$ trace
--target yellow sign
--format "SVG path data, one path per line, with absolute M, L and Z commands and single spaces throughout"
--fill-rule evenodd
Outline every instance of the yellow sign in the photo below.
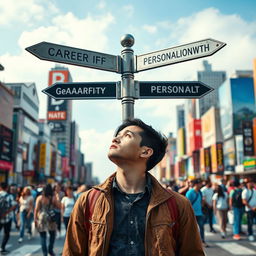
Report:
M 39 168 L 45 168 L 46 166 L 46 143 L 42 143 L 40 146 L 40 151 L 39 164 Z

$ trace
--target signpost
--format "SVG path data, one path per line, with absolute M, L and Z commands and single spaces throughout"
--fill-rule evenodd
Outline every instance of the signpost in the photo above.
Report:
M 210 39 L 203 40 L 183 45 L 162 50 L 137 56 L 136 57 L 136 66 L 137 66 L 136 70 L 137 72 L 151 69 L 182 62 L 209 56 L 214 54 L 226 45 L 225 43 L 216 40 Z
M 212 91 L 213 89 L 205 84 L 201 82 L 195 81 L 197 82 L 172 81 L 168 82 L 154 82 L 146 81 L 144 82 L 139 82 L 139 98 L 144 99 L 163 99 L 161 98 L 170 99 L 174 99 L 180 98 L 184 99 L 189 98 L 200 98 Z
M 90 82 L 92 83 L 86 82 L 88 83 L 56 83 L 49 87 L 43 90 L 43 92 L 57 100 L 64 99 L 74 100 L 79 99 L 114 99 L 117 97 L 116 88 L 116 83 L 114 82 Z
M 227 44 L 213 39 L 207 39 L 150 53 L 145 54 L 134 57 L 134 50 L 131 48 L 134 44 L 134 39 L 132 35 L 126 34 L 121 39 L 121 44 L 124 48 L 121 52 L 121 56 L 116 56 L 103 53 L 97 52 L 44 42 L 28 47 L 25 49 L 40 59 L 92 68 L 119 73 L 121 74 L 121 82 L 81 83 L 57 83 L 43 90 L 47 95 L 56 99 L 121 99 L 122 103 L 122 119 L 134 118 L 134 103 L 137 98 L 148 99 L 197 98 L 202 97 L 214 89 L 200 82 L 180 82 L 176 81 L 162 82 L 158 81 L 152 82 L 142 82 L 134 81 L 134 73 L 164 66 L 213 55 Z
M 120 73 L 120 64 L 119 57 L 117 56 L 81 49 L 50 43 L 46 42 L 42 42 L 26 48 L 26 50 L 40 59 L 45 60 L 74 65 L 92 68 L 108 71 Z

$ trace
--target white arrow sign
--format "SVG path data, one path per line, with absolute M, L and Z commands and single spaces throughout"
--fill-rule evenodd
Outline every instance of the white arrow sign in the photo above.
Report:
M 136 70 L 137 72 L 151 69 L 167 65 L 169 65 L 186 61 L 200 58 L 212 55 L 218 51 L 226 45 L 225 43 L 212 39 L 207 39 L 199 41 L 183 45 L 162 50 L 137 56 L 136 57 Z
M 82 49 L 60 45 L 46 42 L 42 42 L 35 45 L 26 48 L 26 50 L 42 60 L 46 60 L 75 65 L 81 66 L 98 69 L 108 71 L 120 73 L 119 57 L 113 55 L 97 52 Z

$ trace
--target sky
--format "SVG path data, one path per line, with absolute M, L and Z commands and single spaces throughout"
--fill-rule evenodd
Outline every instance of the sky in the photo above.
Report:
M 135 74 L 135 80 L 148 81 L 197 81 L 197 71 L 203 70 L 202 61 L 207 59 L 215 71 L 225 70 L 229 78 L 237 70 L 252 69 L 252 62 L 256 55 L 256 0 L 234 0 L 230 1 L 216 0 L 181 0 L 177 1 L 169 0 L 149 1 L 131 0 L 77 0 L 73 1 L 63 0 L 0 0 L 0 62 L 6 69 L 0 72 L 0 81 L 8 83 L 17 82 L 35 82 L 40 102 L 39 118 L 46 118 L 46 110 L 47 96 L 40 91 L 47 87 L 49 70 L 55 66 L 54 62 L 40 60 L 25 50 L 25 48 L 43 41 L 115 55 L 120 55 L 122 49 L 120 38 L 126 34 L 132 34 L 136 40 L 133 48 L 135 56 L 205 39 L 211 38 L 227 43 L 225 47 L 215 54 L 209 57 L 145 71 Z M 115 170 L 115 166 L 108 160 L 107 153 L 115 130 L 122 120 L 121 100 L 80 100 L 73 102 L 73 118 L 79 125 L 79 133 L 82 140 L 81 148 L 87 162 L 93 162 L 93 174 L 102 181 L 106 178 Z M 136 116 L 168 136 L 170 132 L 176 133 L 176 104 L 182 104 L 184 100 L 151 99 L 144 100 L 140 99 L 135 101 L 134 111 Z M 121 81 L 121 74 L 62 64 L 69 68 L 74 82 L 92 82 Z

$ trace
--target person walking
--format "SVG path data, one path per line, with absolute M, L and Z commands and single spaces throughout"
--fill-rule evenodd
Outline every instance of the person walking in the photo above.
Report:
M 200 236 L 204 247 L 209 247 L 209 245 L 205 242 L 204 225 L 204 216 L 202 210 L 203 197 L 201 192 L 200 190 L 202 185 L 201 184 L 201 180 L 197 179 L 193 179 L 195 180 L 191 180 L 191 189 L 187 191 L 186 196 L 190 202 L 194 211 L 194 213 L 196 217 L 197 222 L 200 232 Z
M 139 119 L 131 119 L 126 121 L 118 127 L 108 152 L 108 157 L 117 167 L 116 172 L 109 177 L 103 184 L 94 187 L 90 190 L 83 193 L 78 199 L 72 212 L 69 222 L 62 256 L 117 255 L 160 255 L 201 256 L 205 255 L 203 249 L 192 207 L 186 198 L 175 192 L 164 188 L 148 171 L 161 161 L 166 152 L 167 140 L 164 136 Z M 173 203 L 172 211 L 176 210 L 180 217 L 175 218 L 171 213 L 168 201 Z M 177 236 L 173 236 L 175 229 L 177 232 Z
M 210 232 L 215 233 L 217 233 L 216 232 L 213 227 L 213 203 L 212 199 L 214 192 L 213 188 L 212 190 L 212 185 L 210 180 L 206 180 L 205 185 L 201 190 L 203 196 L 204 210 L 205 208 L 204 215 L 204 223 L 206 223 L 208 221 L 210 229 Z
M 50 256 L 55 256 L 55 254 L 53 250 L 54 249 L 54 245 L 57 227 L 56 218 L 50 214 L 53 212 L 54 208 L 59 208 L 60 210 L 60 204 L 54 195 L 53 188 L 52 190 L 51 184 L 48 184 L 43 187 L 43 190 L 41 195 L 37 197 L 36 204 L 34 212 L 35 225 L 40 235 L 41 245 L 42 251 L 44 256 L 48 255 L 49 252 Z M 50 237 L 49 241 L 49 245 L 47 248 L 47 233 L 48 232 Z
M 248 233 L 248 237 L 249 241 L 254 241 L 253 228 L 254 221 L 256 218 L 256 189 L 254 188 L 254 184 L 252 180 L 248 179 L 247 183 L 246 184 L 246 189 L 243 190 L 242 195 L 242 199 L 245 206 L 245 210 L 247 215 L 247 221 Z
M 242 189 L 239 181 L 234 181 L 233 186 L 234 184 L 234 189 L 230 191 L 229 200 L 230 209 L 232 209 L 234 217 L 233 228 L 233 239 L 235 240 L 239 240 L 241 239 L 240 235 L 242 232 L 242 217 L 244 213 L 244 206 L 242 200 Z
M 221 237 L 224 239 L 226 236 L 227 217 L 228 207 L 229 209 L 228 200 L 228 193 L 223 191 L 223 186 L 218 184 L 216 193 L 214 193 L 213 198 L 213 205 L 214 213 L 217 217 L 220 228 Z
M 74 195 L 72 186 L 68 186 L 65 191 L 66 192 L 66 196 L 64 196 L 61 202 L 62 210 L 63 221 L 66 229 L 67 230 L 68 225 L 70 217 L 71 214 L 75 204 L 76 200 Z
M 4 230 L 4 234 L 1 245 L 0 252 L 3 255 L 10 253 L 8 252 L 10 251 L 6 250 L 6 245 L 9 239 L 10 235 L 12 220 L 13 215 L 12 211 L 17 207 L 17 203 L 14 199 L 12 195 L 7 192 L 8 191 L 8 187 L 7 183 L 3 182 L 0 185 L 0 233 L 3 228 Z
M 34 199 L 32 195 L 31 196 L 31 191 L 30 187 L 24 187 L 20 197 L 19 200 L 19 205 L 20 225 L 20 235 L 18 241 L 20 244 L 23 240 L 25 229 L 26 227 L 28 231 L 28 240 L 30 240 L 32 235 L 32 231 L 31 227 L 33 219 L 34 201 Z

